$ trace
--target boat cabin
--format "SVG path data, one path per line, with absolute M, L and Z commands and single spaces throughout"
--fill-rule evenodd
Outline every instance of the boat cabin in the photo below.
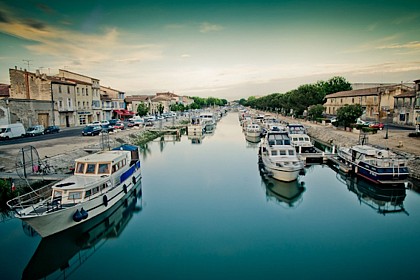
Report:
M 290 139 L 287 134 L 288 133 L 268 133 L 267 138 L 267 139 L 269 146 L 278 145 L 291 145 Z

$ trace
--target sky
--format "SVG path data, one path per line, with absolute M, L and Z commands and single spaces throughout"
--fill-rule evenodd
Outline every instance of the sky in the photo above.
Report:
M 223 98 L 229 100 L 286 92 L 302 85 L 341 76 L 351 83 L 390 83 L 411 82 L 420 78 L 420 13 L 417 2 L 412 0 L 387 1 L 369 0 L 338 1 L 326 0 L 313 1 L 215 0 L 211 1 L 189 0 L 185 1 L 179 0 L 84 1 L 74 0 L 70 1 L 0 0 L 0 83 L 10 84 L 8 68 L 29 69 L 32 73 L 37 69 L 49 75 L 57 74 L 59 68 L 99 79 L 101 85 L 124 91 L 126 95 L 143 94 L 152 94 L 169 91 L 181 95 Z

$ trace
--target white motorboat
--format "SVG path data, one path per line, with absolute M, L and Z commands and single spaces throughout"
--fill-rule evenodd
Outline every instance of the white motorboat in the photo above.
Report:
M 251 123 L 246 126 L 245 133 L 245 139 L 251 142 L 260 142 L 261 138 L 262 129 L 261 126 L 255 123 Z
M 205 131 L 213 131 L 216 125 L 216 119 L 213 113 L 211 112 L 202 112 L 199 117 L 200 117 L 202 125 L 204 126 Z
M 125 144 L 110 151 L 104 151 L 76 159 L 74 174 L 56 183 L 17 197 L 7 202 L 8 206 L 15 211 L 17 217 L 28 224 L 43 237 L 49 236 L 88 221 L 107 210 L 123 198 L 126 194 L 131 192 L 141 180 L 140 154 L 137 146 Z
M 294 147 L 291 144 L 287 132 L 281 131 L 268 131 L 259 148 L 260 165 L 266 174 L 278 180 L 288 182 L 296 180 L 300 172 L 303 170 L 304 166 L 303 161 L 299 159 Z

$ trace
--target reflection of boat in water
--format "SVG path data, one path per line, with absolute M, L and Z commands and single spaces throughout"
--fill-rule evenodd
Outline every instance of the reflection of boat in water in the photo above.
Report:
M 115 238 L 119 236 L 132 217 L 134 213 L 141 211 L 141 181 L 139 181 L 133 190 L 126 195 L 121 201 L 102 214 L 86 222 L 59 233 L 42 239 L 31 259 L 24 270 L 22 275 L 22 279 L 39 279 L 44 278 L 65 279 L 77 269 L 110 238 Z
M 290 182 L 285 182 L 276 180 L 267 176 L 262 176 L 263 181 L 266 188 L 267 199 L 274 199 L 277 203 L 285 204 L 289 207 L 294 207 L 296 202 L 301 200 L 302 194 L 305 190 L 304 183 L 297 180 Z
M 390 186 L 385 187 L 381 185 L 375 184 L 365 180 L 356 177 L 346 176 L 346 182 L 348 189 L 356 194 L 360 202 L 374 209 L 379 213 L 384 215 L 389 213 L 393 213 L 402 212 L 408 214 L 405 209 L 403 203 L 406 196 L 406 189 L 405 184 L 401 184 Z

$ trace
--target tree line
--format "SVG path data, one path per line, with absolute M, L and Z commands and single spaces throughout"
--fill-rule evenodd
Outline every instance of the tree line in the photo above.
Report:
M 247 99 L 243 98 L 239 100 L 240 105 L 248 106 L 252 108 L 262 110 L 283 113 L 281 114 L 297 117 L 303 116 L 306 109 L 309 117 L 312 113 L 313 117 L 316 115 L 322 115 L 324 110 L 323 107 L 326 95 L 337 92 L 343 91 L 352 90 L 351 84 L 343 77 L 336 76 L 326 81 L 319 81 L 314 84 L 305 84 L 285 93 L 274 93 L 258 98 L 252 96 Z

